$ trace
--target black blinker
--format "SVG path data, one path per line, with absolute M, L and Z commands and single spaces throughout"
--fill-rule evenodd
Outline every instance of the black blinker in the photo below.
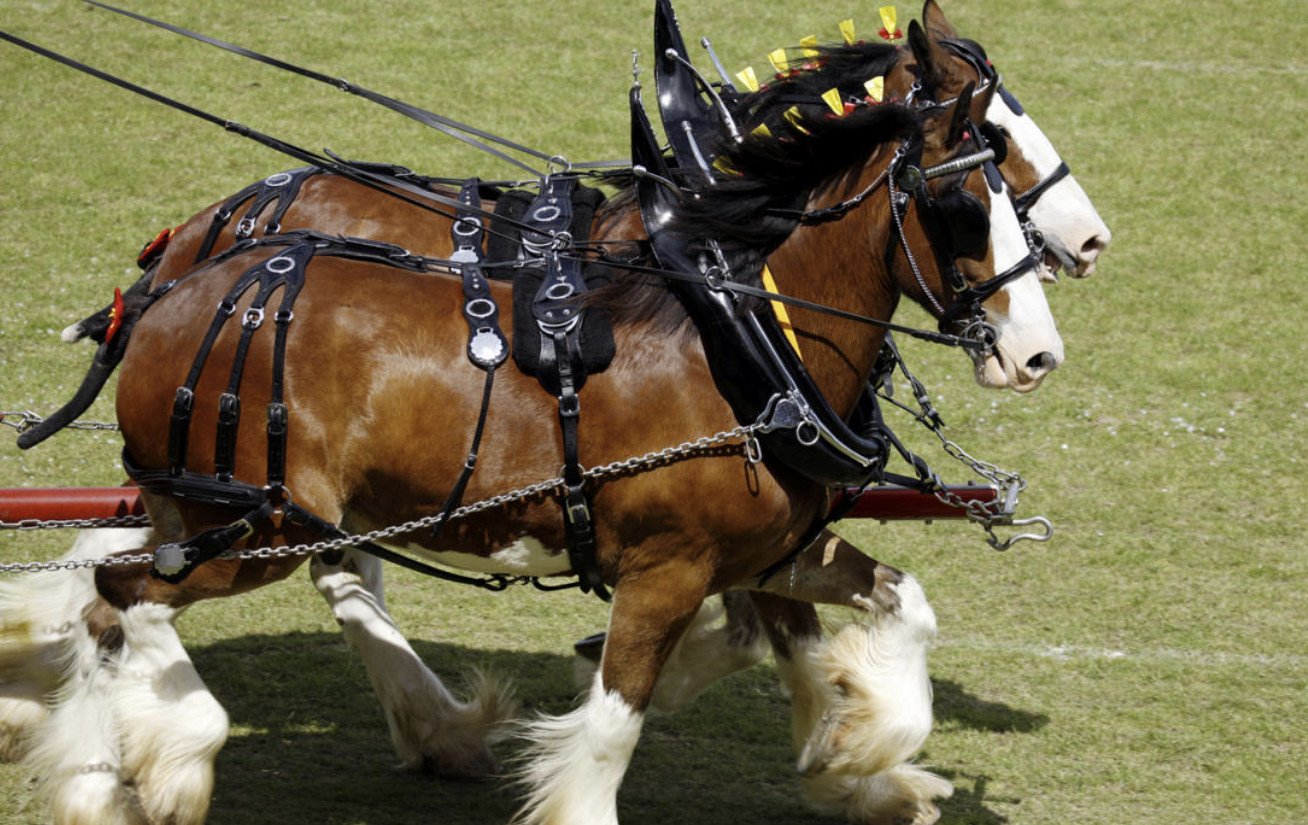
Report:
M 1001 165 L 1006 158 L 1008 148 L 1007 141 L 998 126 L 986 120 L 980 125 L 979 130 L 985 142 L 985 147 L 993 150 L 995 154 L 993 162 L 996 166 Z
M 977 197 L 962 189 L 953 189 L 934 200 L 933 206 L 941 220 L 940 224 L 948 235 L 948 245 L 954 256 L 982 260 L 987 253 L 990 231 L 990 223 L 988 210 Z

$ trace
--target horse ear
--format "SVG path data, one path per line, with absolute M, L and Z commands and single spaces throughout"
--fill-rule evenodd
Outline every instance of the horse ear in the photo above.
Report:
M 920 68 L 919 76 L 924 86 L 933 91 L 938 87 L 951 85 L 951 80 L 956 80 L 953 75 L 956 66 L 950 55 L 937 41 L 936 36 L 927 32 L 917 20 L 909 23 L 908 37 L 910 48 L 917 64 Z
M 972 99 L 976 83 L 969 82 L 964 88 L 954 103 L 950 116 L 950 122 L 947 134 L 946 147 L 951 148 L 960 142 L 971 120 Z
M 919 77 L 926 83 L 934 79 L 937 66 L 933 59 L 933 43 L 916 19 L 909 23 L 908 34 L 909 46 L 920 71 Z
M 926 30 L 935 38 L 957 38 L 958 36 L 952 24 L 948 21 L 936 0 L 926 0 L 923 11 L 922 16 Z

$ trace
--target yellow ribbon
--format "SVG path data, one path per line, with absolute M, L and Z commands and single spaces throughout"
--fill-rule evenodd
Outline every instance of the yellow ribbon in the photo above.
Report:
M 771 300 L 771 305 L 783 332 L 801 361 L 803 360 L 797 336 L 793 327 L 785 304 L 776 300 Z M 779 291 L 773 275 L 765 264 L 762 271 L 762 280 L 764 288 L 770 292 L 778 293 Z

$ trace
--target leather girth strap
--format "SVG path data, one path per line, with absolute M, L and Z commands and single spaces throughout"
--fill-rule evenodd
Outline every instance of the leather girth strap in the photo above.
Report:
M 587 312 L 578 299 L 587 291 L 580 260 L 571 253 L 571 238 L 565 233 L 572 224 L 572 195 L 576 180 L 569 177 L 551 177 L 542 182 L 540 193 L 523 216 L 530 229 L 523 232 L 524 254 L 538 260 L 545 274 L 530 306 L 539 334 L 539 359 L 536 376 L 544 388 L 558 398 L 558 413 L 563 445 L 565 494 L 563 501 L 565 537 L 569 561 L 583 592 L 592 592 L 606 602 L 612 597 L 605 586 L 596 560 L 596 536 L 579 453 L 579 392 L 587 377 L 581 350 L 582 333 Z

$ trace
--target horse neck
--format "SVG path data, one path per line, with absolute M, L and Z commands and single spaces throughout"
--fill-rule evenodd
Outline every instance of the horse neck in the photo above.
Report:
M 840 220 L 814 226 L 802 226 L 769 258 L 768 265 L 782 294 L 882 320 L 891 318 L 900 294 L 885 264 L 884 253 L 889 235 L 890 216 L 884 192 L 878 191 Z M 884 331 L 868 325 L 797 307 L 786 307 L 802 361 L 836 412 L 849 415 L 870 375 L 884 339 Z M 866 186 L 871 176 L 865 173 L 849 187 L 836 187 L 816 205 L 828 205 Z

